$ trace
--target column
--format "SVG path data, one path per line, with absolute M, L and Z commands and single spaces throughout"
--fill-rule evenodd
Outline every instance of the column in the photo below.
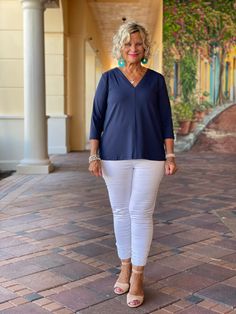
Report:
M 53 170 L 53 167 L 48 157 L 47 142 L 47 127 L 46 106 L 45 83 L 45 63 L 44 40 L 44 6 L 45 0 L 22 0 L 24 28 L 24 158 L 17 167 L 17 172 L 21 174 L 46 174 Z
M 86 51 L 85 62 L 85 111 L 86 133 L 86 149 L 90 149 L 89 140 L 90 126 L 92 110 L 93 103 L 93 99 L 95 94 L 96 84 L 96 55 L 95 53 L 88 42 L 86 42 L 86 46 L 85 53 Z

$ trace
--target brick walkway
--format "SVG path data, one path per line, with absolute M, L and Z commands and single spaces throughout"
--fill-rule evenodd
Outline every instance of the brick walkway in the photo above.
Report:
M 178 155 L 180 169 L 177 176 L 165 178 L 162 183 L 155 217 L 154 238 L 149 260 L 145 273 L 145 301 L 142 307 L 135 310 L 127 308 L 125 296 L 116 296 L 112 290 L 119 264 L 115 249 L 111 213 L 103 180 L 92 177 L 87 171 L 87 153 L 72 153 L 66 156 L 54 156 L 53 160 L 56 166 L 56 171 L 50 175 L 36 176 L 14 175 L 0 181 L 0 313 L 33 314 L 47 313 L 68 314 L 72 313 L 89 314 L 117 314 L 142 313 L 163 314 L 172 313 L 191 314 L 236 313 L 236 272 L 236 209 L 235 205 L 236 187 L 236 172 L 235 161 L 236 155 L 188 153 Z

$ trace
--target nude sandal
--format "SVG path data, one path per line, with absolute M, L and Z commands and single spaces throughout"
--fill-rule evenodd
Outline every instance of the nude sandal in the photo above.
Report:
M 132 308 L 135 308 L 140 306 L 144 302 L 144 298 L 143 294 L 142 296 L 137 295 L 133 295 L 129 293 L 127 295 L 127 305 Z M 143 274 L 143 271 L 138 271 L 134 269 L 132 269 L 132 273 L 133 272 L 137 274 Z M 138 301 L 134 304 L 133 303 L 134 301 Z
M 121 295 L 127 292 L 128 292 L 130 285 L 129 283 L 121 283 L 117 280 L 115 284 L 113 290 L 114 288 L 114 293 L 118 295 Z M 128 262 L 122 262 L 122 265 L 129 265 L 132 263 Z

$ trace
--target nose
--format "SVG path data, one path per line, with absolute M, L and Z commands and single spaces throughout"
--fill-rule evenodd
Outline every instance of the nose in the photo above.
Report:
M 131 49 L 132 51 L 136 51 L 136 47 L 137 48 L 135 43 L 131 44 Z

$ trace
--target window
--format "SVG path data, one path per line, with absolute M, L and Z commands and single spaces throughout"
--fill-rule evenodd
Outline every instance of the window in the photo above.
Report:
M 178 98 L 177 97 L 179 93 L 178 89 L 179 85 L 179 64 L 180 63 L 176 62 L 174 64 L 174 89 L 173 87 L 174 93 L 174 98 Z
M 225 91 L 224 93 L 226 98 L 229 98 L 229 74 L 230 66 L 230 62 L 226 62 L 225 65 Z

